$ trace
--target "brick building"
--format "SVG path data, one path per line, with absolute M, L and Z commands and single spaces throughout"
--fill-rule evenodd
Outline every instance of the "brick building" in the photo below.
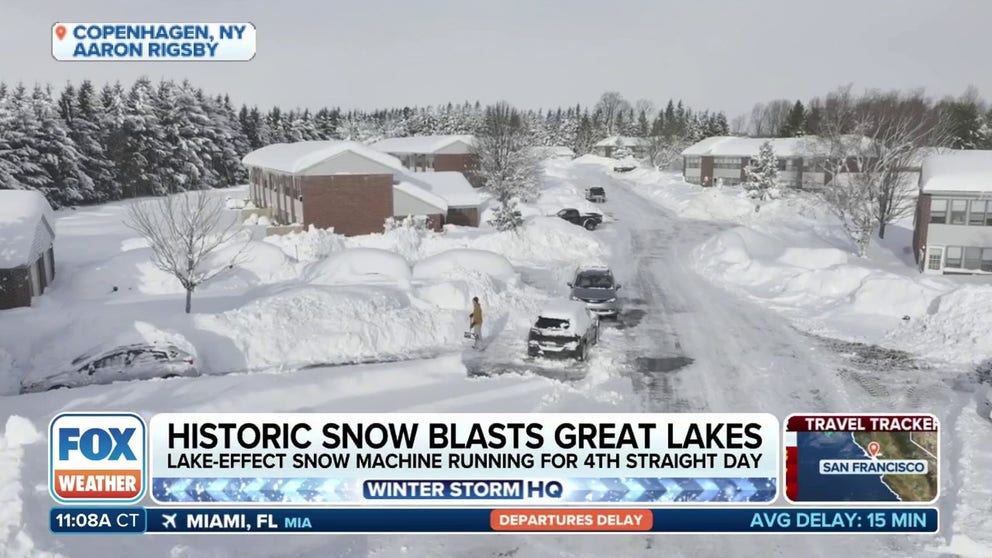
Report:
M 992 151 L 970 150 L 933 155 L 923 160 L 919 182 L 920 188 L 914 220 L 913 246 L 916 259 L 922 272 L 935 274 L 948 273 L 992 273 Z
M 51 207 L 43 195 L 35 191 L 17 190 L 0 190 L 0 310 L 31 306 L 32 297 L 41 295 L 54 279 L 54 251 L 53 246 L 55 235 L 54 215 Z
M 478 226 L 481 199 L 461 173 L 453 172 L 415 172 L 404 167 L 398 159 L 358 143 L 345 141 L 308 141 L 284 144 L 273 144 L 251 152 L 242 159 L 249 172 L 250 197 L 257 207 L 271 208 L 273 217 L 281 224 L 299 223 L 307 227 L 331 228 L 345 236 L 382 232 L 385 219 L 419 215 L 429 217 L 435 229 L 439 230 L 445 223 Z
M 477 141 L 475 137 L 470 135 L 432 135 L 430 136 L 414 136 L 389 138 L 370 144 L 371 148 L 395 157 L 408 169 L 421 172 L 459 172 L 464 174 L 472 184 L 476 184 L 475 172 L 478 168 Z
M 828 164 L 830 158 L 841 156 L 832 145 L 817 136 L 809 136 L 789 138 L 757 138 L 730 136 L 714 136 L 700 141 L 683 151 L 683 175 L 687 182 L 708 186 L 719 184 L 730 186 L 742 183 L 745 179 L 744 170 L 753 158 L 757 158 L 761 145 L 769 140 L 778 161 L 779 179 L 784 185 L 797 188 L 815 189 L 823 187 L 833 178 L 828 170 L 834 166 Z M 848 157 L 856 155 L 859 149 L 863 149 L 868 139 L 851 136 Z

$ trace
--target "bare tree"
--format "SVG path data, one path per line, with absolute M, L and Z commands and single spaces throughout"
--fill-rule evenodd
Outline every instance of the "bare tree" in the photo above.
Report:
M 884 238 L 887 225 L 912 213 L 915 209 L 913 163 L 921 148 L 931 145 L 941 145 L 947 129 L 940 120 L 935 119 L 920 91 L 906 96 L 871 93 L 856 101 L 850 97 L 849 88 L 827 98 L 827 114 L 820 134 L 827 145 L 826 173 L 833 179 L 826 184 L 824 195 L 835 213 L 839 216 L 858 245 L 860 256 L 866 255 L 872 233 L 877 227 L 879 238 Z
M 190 313 L 192 293 L 198 286 L 239 262 L 247 245 L 247 240 L 224 261 L 211 261 L 210 255 L 244 231 L 234 219 L 225 219 L 223 202 L 217 196 L 210 196 L 205 190 L 192 193 L 179 194 L 146 201 L 137 201 L 128 206 L 125 224 L 147 240 L 153 252 L 153 262 L 156 267 L 176 278 L 186 291 L 185 313 Z
M 632 109 L 630 104 L 623 98 L 619 92 L 613 91 L 609 91 L 602 94 L 595 107 L 595 111 L 599 113 L 608 135 L 613 135 L 616 131 L 618 120 L 622 114 Z
M 752 135 L 757 137 L 776 136 L 786 121 L 794 103 L 784 99 L 780 99 L 765 104 L 759 103 L 754 106 L 751 113 L 751 121 L 750 128 Z
M 730 124 L 730 133 L 733 135 L 743 135 L 747 134 L 748 130 L 748 117 L 745 115 L 740 115 L 734 118 L 733 118 Z
M 653 102 L 647 99 L 640 99 L 634 102 L 633 109 L 635 114 L 639 114 L 644 113 L 650 119 L 655 116 L 655 107 Z
M 681 136 L 659 136 L 648 137 L 647 153 L 648 159 L 651 165 L 661 169 L 666 169 L 671 167 L 673 163 L 680 159 L 682 151 L 686 149 L 690 144 L 688 138 Z
M 518 200 L 529 201 L 536 198 L 540 175 L 539 158 L 534 149 L 532 138 L 522 114 L 506 102 L 501 102 L 486 108 L 482 128 L 478 135 L 479 175 L 485 182 L 486 187 L 494 194 L 499 205 L 491 223 L 500 230 L 515 230 L 522 222 L 522 218 L 516 206 Z

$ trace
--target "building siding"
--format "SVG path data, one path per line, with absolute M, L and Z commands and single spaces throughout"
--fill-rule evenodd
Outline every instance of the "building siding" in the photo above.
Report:
M 918 197 L 916 210 L 914 218 L 914 230 L 913 241 L 914 255 L 915 259 L 918 264 L 923 264 L 924 250 L 923 250 L 927 243 L 927 236 L 930 217 L 930 206 L 931 198 L 930 194 L 925 194 L 921 193 Z
M 8 269 L 0 269 L 0 310 L 22 307 L 29 307 L 31 303 L 32 292 L 30 276 L 30 266 L 25 266 L 21 267 Z
M 464 208 L 449 208 L 446 219 L 446 223 L 455 225 L 477 227 L 480 219 L 478 208 L 472 207 L 466 207 Z
M 349 236 L 382 232 L 385 219 L 394 216 L 393 205 L 393 174 L 367 175 L 306 176 L 302 178 L 303 204 L 302 222 L 304 227 L 333 228 L 335 232 Z

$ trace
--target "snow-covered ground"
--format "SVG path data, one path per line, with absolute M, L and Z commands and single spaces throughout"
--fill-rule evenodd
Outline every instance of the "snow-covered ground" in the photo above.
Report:
M 954 390 L 961 367 L 982 356 L 980 347 L 952 359 L 946 341 L 902 341 L 934 330 L 952 336 L 967 318 L 976 344 L 989 337 L 987 318 L 965 315 L 966 305 L 983 305 L 981 283 L 918 276 L 898 246 L 899 228 L 864 261 L 849 255 L 852 248 L 813 201 L 799 196 L 765 204 L 756 215 L 752 204 L 729 190 L 699 189 L 668 173 L 640 170 L 615 176 L 611 160 L 590 157 L 548 163 L 542 198 L 524 208 L 528 226 L 515 233 L 455 227 L 440 235 L 404 226 L 379 234 L 347 238 L 321 230 L 255 240 L 246 260 L 195 292 L 192 315 L 184 316 L 182 290 L 149 264 L 147 247 L 121 224 L 124 203 L 57 212 L 56 283 L 32 308 L 0 312 L 0 394 L 0 483 L 0 556 L 167 556 L 171 558 L 291 556 L 668 556 L 889 556 L 991 556 L 992 428 L 969 409 L 968 393 Z M 48 532 L 44 426 L 57 411 L 96 409 L 156 412 L 461 411 L 474 412 L 766 411 L 781 415 L 803 411 L 917 411 L 937 413 L 944 427 L 942 533 L 936 537 L 751 536 L 745 537 L 555 536 L 445 537 L 54 537 Z M 536 365 L 522 359 L 527 326 L 542 302 L 566 295 L 571 272 L 579 263 L 608 263 L 623 286 L 625 309 L 621 323 L 606 329 L 582 376 L 562 381 L 570 365 Z M 66 363 L 96 344 L 160 338 L 188 344 L 196 353 L 206 377 L 125 383 L 15 396 L 20 377 Z M 858 368 L 829 344 L 791 327 L 792 323 L 817 333 L 908 348 L 937 367 L 881 370 Z M 472 296 L 479 296 L 486 311 L 487 351 L 474 353 L 463 337 Z M 549 215 L 564 207 L 607 212 L 607 224 L 593 233 Z M 607 187 L 608 203 L 596 206 L 581 199 L 583 189 L 594 185 Z M 219 196 L 243 197 L 243 188 L 217 192 Z M 346 363 L 413 358 L 409 361 L 371 364 Z
M 684 218 L 727 223 L 727 227 L 700 244 L 693 256 L 697 269 L 712 281 L 748 295 L 788 316 L 807 330 L 838 338 L 874 343 L 957 365 L 974 365 L 992 356 L 992 276 L 924 276 L 917 271 L 912 252 L 912 214 L 888 226 L 886 239 L 874 239 L 867 258 L 858 258 L 853 243 L 823 203 L 814 194 L 790 192 L 780 199 L 763 202 L 755 212 L 756 201 L 747 198 L 739 187 L 702 188 L 684 182 L 678 173 L 640 169 L 621 176 L 635 191 Z M 588 156 L 582 160 L 589 166 L 606 163 Z

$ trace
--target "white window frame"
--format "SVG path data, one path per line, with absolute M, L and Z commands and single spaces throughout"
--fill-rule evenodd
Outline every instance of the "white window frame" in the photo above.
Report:
M 943 267 L 943 258 L 944 252 L 943 247 L 935 246 L 928 247 L 925 253 L 926 259 L 926 271 L 942 271 Z

